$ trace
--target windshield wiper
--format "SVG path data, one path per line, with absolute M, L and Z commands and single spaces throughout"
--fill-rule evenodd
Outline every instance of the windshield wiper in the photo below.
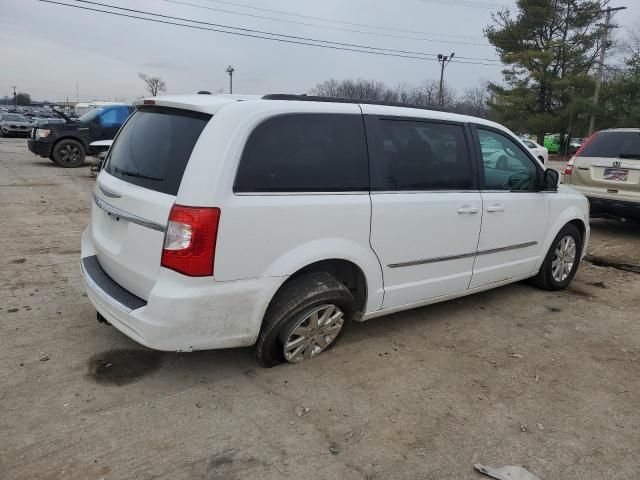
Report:
M 163 181 L 163 179 L 162 178 L 158 178 L 145 175 L 138 172 L 134 172 L 125 170 L 115 166 L 114 171 L 123 175 L 128 176 L 145 179 L 157 181 Z
M 622 158 L 627 159 L 625 158 L 634 159 L 640 159 L 640 153 L 634 154 L 620 153 L 618 158 Z

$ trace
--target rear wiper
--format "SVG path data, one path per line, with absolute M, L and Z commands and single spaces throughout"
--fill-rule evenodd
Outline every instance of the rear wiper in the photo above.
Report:
M 134 172 L 125 170 L 115 166 L 114 171 L 123 175 L 128 176 L 139 178 L 152 180 L 157 181 L 163 181 L 163 179 L 162 178 L 158 178 L 145 175 L 138 172 Z
M 620 155 L 619 153 L 619 158 L 622 158 L 627 159 L 625 158 L 634 159 L 640 159 L 640 153 L 636 154 L 631 154 L 621 153 Z

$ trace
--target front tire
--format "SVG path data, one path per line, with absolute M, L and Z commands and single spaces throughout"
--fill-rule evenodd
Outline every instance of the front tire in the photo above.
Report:
M 285 285 L 272 301 L 265 315 L 256 346 L 256 356 L 262 366 L 269 368 L 285 361 L 295 363 L 312 358 L 334 346 L 348 326 L 355 307 L 355 301 L 350 291 L 330 274 L 323 272 L 313 272 L 293 280 L 289 285 Z
M 53 149 L 53 160 L 58 165 L 65 168 L 74 168 L 82 166 L 84 163 L 86 154 L 83 145 L 78 141 L 71 139 L 65 139 L 58 142 Z
M 533 280 L 536 285 L 544 290 L 555 291 L 565 289 L 573 279 L 577 271 L 579 265 L 582 249 L 582 235 L 576 226 L 572 224 L 566 224 L 555 237 L 538 273 Z

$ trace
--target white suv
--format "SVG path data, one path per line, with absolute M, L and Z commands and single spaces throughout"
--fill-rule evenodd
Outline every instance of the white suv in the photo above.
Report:
M 90 223 L 82 237 L 81 265 L 88 295 L 102 319 L 143 345 L 160 350 L 186 351 L 256 345 L 258 360 L 265 366 L 308 359 L 333 346 L 351 319 L 360 321 L 481 291 L 532 277 L 542 289 L 564 289 L 573 278 L 589 239 L 588 205 L 584 196 L 558 183 L 558 172 L 546 169 L 512 133 L 500 125 L 480 119 L 422 109 L 289 95 L 254 97 L 195 95 L 159 97 L 138 101 L 137 110 L 117 134 L 96 184 Z M 481 143 L 495 146 L 484 159 Z M 494 162 L 495 150 L 501 148 L 503 161 Z

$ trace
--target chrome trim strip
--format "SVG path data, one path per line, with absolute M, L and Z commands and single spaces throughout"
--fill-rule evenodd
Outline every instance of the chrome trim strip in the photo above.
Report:
M 492 249 L 484 250 L 476 252 L 446 256 L 436 257 L 432 258 L 399 263 L 391 264 L 388 265 L 389 268 L 396 268 L 420 265 L 446 261 L 473 257 L 477 255 L 485 255 L 533 246 L 538 244 L 537 240 L 530 242 Z
M 534 246 L 538 244 L 537 240 L 531 242 L 527 242 L 519 244 L 491 249 L 479 251 L 476 253 L 479 255 L 484 255 L 496 253 L 511 250 L 530 247 L 530 246 Z
M 413 266 L 419 265 L 439 262 L 458 259 L 467 258 L 476 256 L 476 252 L 472 252 L 474 253 L 469 253 L 447 256 L 436 257 L 427 259 L 417 260 L 406 262 L 391 264 L 388 265 L 389 268 L 395 268 Z
M 100 185 L 98 185 L 98 187 L 105 196 L 112 198 L 121 198 L 121 195 L 117 193 L 107 189 Z
M 109 215 L 113 215 L 141 226 L 164 233 L 166 230 L 166 226 L 145 219 L 125 212 L 107 203 L 101 199 L 94 193 L 94 200 L 95 204 Z
M 88 274 L 85 269 L 81 258 L 80 264 L 82 276 L 85 282 L 104 300 L 127 313 L 132 312 L 132 309 L 124 305 L 116 300 L 99 287 Z

